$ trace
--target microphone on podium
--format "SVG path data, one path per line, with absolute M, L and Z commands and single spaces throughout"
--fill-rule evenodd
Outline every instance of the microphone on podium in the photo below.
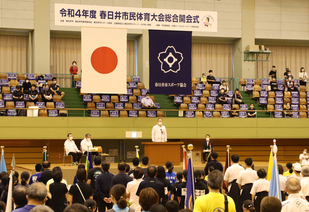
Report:
M 162 128 L 161 130 L 160 128 L 161 134 L 163 134 Z

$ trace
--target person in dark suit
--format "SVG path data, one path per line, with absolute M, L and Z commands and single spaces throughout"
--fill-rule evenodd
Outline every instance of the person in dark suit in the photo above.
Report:
M 213 166 L 215 170 L 219 170 L 219 171 L 223 172 L 223 167 L 221 163 L 217 161 L 218 155 L 219 154 L 215 152 L 214 151 L 211 155 L 212 160 L 209 162 L 207 164 L 204 169 L 206 175 L 207 175 L 209 174 L 208 170 L 210 166 Z
M 52 177 L 52 171 L 50 169 L 50 165 L 51 165 L 49 161 L 44 161 L 42 164 L 42 166 L 44 170 L 41 175 L 41 177 L 39 181 L 40 182 L 44 183 L 46 186 L 47 181 L 51 179 Z
M 123 162 L 119 162 L 121 163 L 118 163 L 118 169 L 119 173 L 113 177 L 112 181 L 111 182 L 111 186 L 109 187 L 112 187 L 117 184 L 121 184 L 125 186 L 126 187 L 128 182 L 132 181 L 133 179 L 125 173 L 126 165 L 127 164 Z
M 210 141 L 210 135 L 208 134 L 206 135 L 206 139 L 203 143 L 203 154 L 202 152 L 203 159 L 203 163 L 207 162 L 206 161 L 207 156 L 208 158 L 209 153 L 213 152 L 213 141 Z

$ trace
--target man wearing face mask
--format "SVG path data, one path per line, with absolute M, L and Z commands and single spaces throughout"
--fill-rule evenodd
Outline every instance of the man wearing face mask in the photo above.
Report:
M 301 67 L 299 75 L 299 84 L 305 86 L 306 86 L 307 77 L 308 77 L 306 72 L 304 68 L 305 67 Z
M 52 83 L 50 85 L 50 89 L 53 93 L 53 95 L 60 95 L 61 97 L 61 99 L 64 95 L 64 92 L 59 91 L 60 87 L 57 83 L 57 80 L 54 76 L 52 79 Z
M 207 80 L 208 84 L 215 84 L 216 82 L 215 77 L 213 75 L 213 71 L 211 70 L 209 70 L 209 75 L 207 76 Z
M 203 163 L 207 162 L 206 161 L 207 156 L 208 158 L 209 153 L 213 152 L 213 141 L 210 141 L 210 136 L 208 133 L 206 136 L 206 139 L 203 143 L 203 154 L 202 152 L 203 159 Z
M 163 121 L 160 117 L 157 122 L 157 125 L 154 126 L 152 130 L 152 141 L 155 142 L 167 142 L 167 132 L 165 126 L 163 125 Z
M 69 138 L 65 141 L 64 145 L 65 149 L 67 155 L 72 155 L 73 159 L 73 165 L 78 165 L 78 161 L 79 162 L 82 155 L 81 151 L 79 150 L 78 149 L 73 139 L 73 137 L 71 133 L 70 133 L 66 136 Z
M 27 94 L 28 94 L 30 89 L 31 89 L 31 84 L 29 78 L 27 78 L 26 78 L 24 83 L 23 81 L 22 89 L 22 93 Z
M 53 100 L 52 93 L 49 88 L 47 85 L 43 91 L 43 88 L 41 93 L 42 95 L 42 100 L 45 102 L 52 102 Z
M 146 98 L 145 96 L 141 101 L 142 107 L 144 109 L 157 109 L 154 107 L 154 103 L 153 101 L 150 97 L 150 95 L 148 91 L 146 94 Z
M 80 144 L 82 153 L 86 155 L 89 150 L 90 152 L 93 148 L 93 145 L 91 140 L 91 136 L 88 132 L 85 136 L 85 137 L 81 142 Z M 98 155 L 98 153 L 96 152 L 92 152 L 92 155 Z

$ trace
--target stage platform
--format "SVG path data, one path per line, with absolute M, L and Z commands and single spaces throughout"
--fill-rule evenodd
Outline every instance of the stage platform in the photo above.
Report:
M 69 164 L 65 164 L 65 166 L 64 167 L 62 163 L 60 164 L 53 164 L 51 165 L 51 169 L 57 166 L 61 167 L 63 174 L 63 178 L 67 180 L 68 184 L 72 184 L 75 174 L 76 174 L 77 166 L 73 166 Z M 21 164 L 16 166 L 16 170 L 20 173 L 23 171 L 27 171 L 31 174 L 35 174 L 35 164 Z M 264 168 L 267 172 L 268 168 L 268 162 L 254 162 L 255 171 L 261 168 Z M 206 164 L 199 162 L 194 162 L 194 169 L 197 170 L 202 170 L 205 168 Z M 118 163 L 111 163 L 110 172 L 114 174 L 118 173 L 117 167 Z M 174 171 L 177 172 L 182 171 L 182 162 L 181 164 L 174 167 Z M 223 167 L 225 166 L 225 162 L 224 162 L 219 161 L 222 163 Z M 239 163 L 243 166 L 244 166 L 244 162 Z M 285 164 L 282 163 L 281 165 L 285 168 Z

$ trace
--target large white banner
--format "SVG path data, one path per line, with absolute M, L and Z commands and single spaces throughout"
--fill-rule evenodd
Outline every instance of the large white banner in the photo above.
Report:
M 104 27 L 117 28 L 151 29 L 169 30 L 190 31 L 217 32 L 217 12 L 211 11 L 201 11 L 179 10 L 145 8 L 116 7 L 110 6 L 83 5 L 73 4 L 65 4 L 55 3 L 55 25 L 72 26 Z
M 117 29 L 99 28 L 81 27 L 82 53 L 82 80 L 81 93 L 93 93 L 126 94 L 127 92 L 126 85 L 127 47 L 127 29 Z

